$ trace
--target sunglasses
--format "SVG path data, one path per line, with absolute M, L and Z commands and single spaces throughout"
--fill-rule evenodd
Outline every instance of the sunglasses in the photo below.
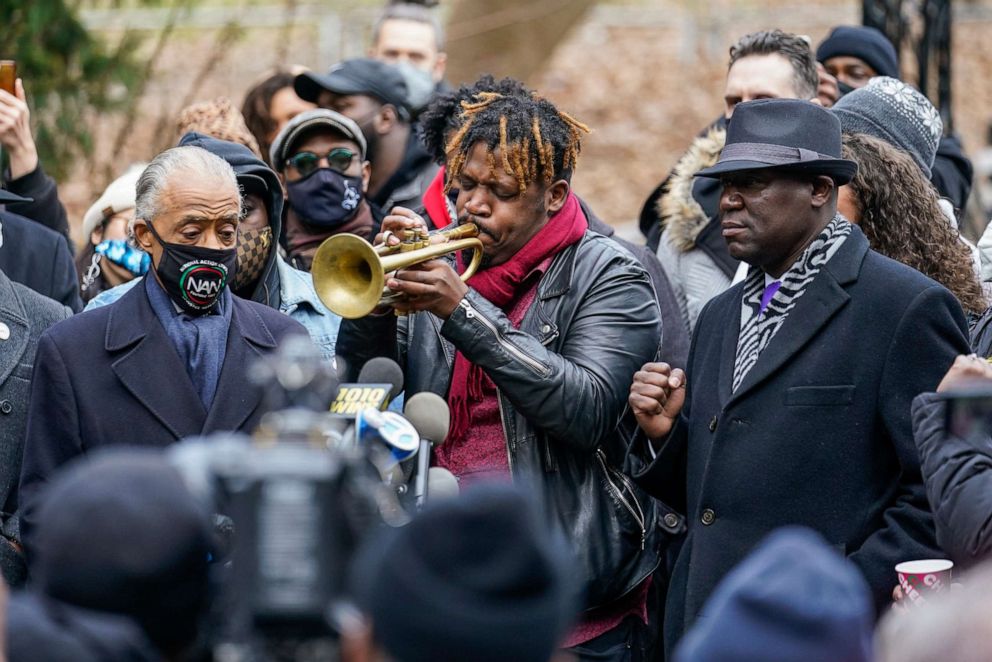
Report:
M 342 174 L 348 170 L 356 157 L 357 153 L 345 148 L 337 147 L 332 149 L 324 156 L 308 151 L 302 151 L 287 159 L 287 164 L 292 166 L 302 177 L 308 176 L 319 169 L 321 161 L 326 159 L 327 165 L 330 169 Z

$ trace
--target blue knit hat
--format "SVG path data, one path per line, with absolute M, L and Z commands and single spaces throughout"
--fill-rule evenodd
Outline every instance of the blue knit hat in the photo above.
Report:
M 675 662 L 831 662 L 871 662 L 874 609 L 867 584 L 856 567 L 831 548 L 821 536 L 808 528 L 788 527 L 774 532 L 750 555 L 721 581 L 703 608 L 701 616 L 676 649 Z
M 843 96 L 830 110 L 839 118 L 843 133 L 864 133 L 878 138 L 911 155 L 929 180 L 943 128 L 942 122 L 937 110 L 924 95 L 912 87 L 894 78 L 878 77 L 870 80 L 868 84 Z
M 875 28 L 860 26 L 838 26 L 833 29 L 829 35 L 819 46 L 816 53 L 817 60 L 822 63 L 833 57 L 846 56 L 859 58 L 872 67 L 878 75 L 899 78 L 898 58 L 895 48 L 885 35 Z

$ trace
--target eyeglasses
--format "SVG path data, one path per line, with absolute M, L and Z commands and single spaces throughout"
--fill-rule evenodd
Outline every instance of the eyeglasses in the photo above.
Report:
M 322 160 L 326 160 L 328 168 L 343 174 L 349 169 L 358 154 L 346 148 L 338 147 L 332 149 L 324 156 L 308 151 L 299 152 L 287 160 L 287 164 L 292 166 L 302 177 L 308 176 L 318 169 Z

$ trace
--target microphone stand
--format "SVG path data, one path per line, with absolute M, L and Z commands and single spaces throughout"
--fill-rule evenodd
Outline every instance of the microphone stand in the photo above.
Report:
M 417 470 L 415 478 L 414 489 L 415 502 L 418 510 L 422 509 L 426 503 L 428 495 L 428 476 L 430 456 L 432 449 L 432 441 L 422 438 L 420 442 L 420 446 L 417 457 Z

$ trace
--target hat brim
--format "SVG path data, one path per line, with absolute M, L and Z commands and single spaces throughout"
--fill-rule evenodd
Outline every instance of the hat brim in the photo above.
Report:
M 775 164 L 754 160 L 734 160 L 719 162 L 713 166 L 697 172 L 695 176 L 714 179 L 718 179 L 723 175 L 731 173 L 754 170 L 769 170 L 810 175 L 823 175 L 831 177 L 839 186 L 849 183 L 857 173 L 858 166 L 856 162 L 844 159 L 819 159 L 817 160 L 800 162 L 788 164 Z
M 33 198 L 23 197 L 10 192 L 4 189 L 0 188 L 0 204 L 33 202 Z
M 328 91 L 335 94 L 344 95 L 364 94 L 374 96 L 367 88 L 368 87 L 343 76 L 323 75 L 313 72 L 306 72 L 297 76 L 294 80 L 294 89 L 301 99 L 315 103 L 322 91 Z

